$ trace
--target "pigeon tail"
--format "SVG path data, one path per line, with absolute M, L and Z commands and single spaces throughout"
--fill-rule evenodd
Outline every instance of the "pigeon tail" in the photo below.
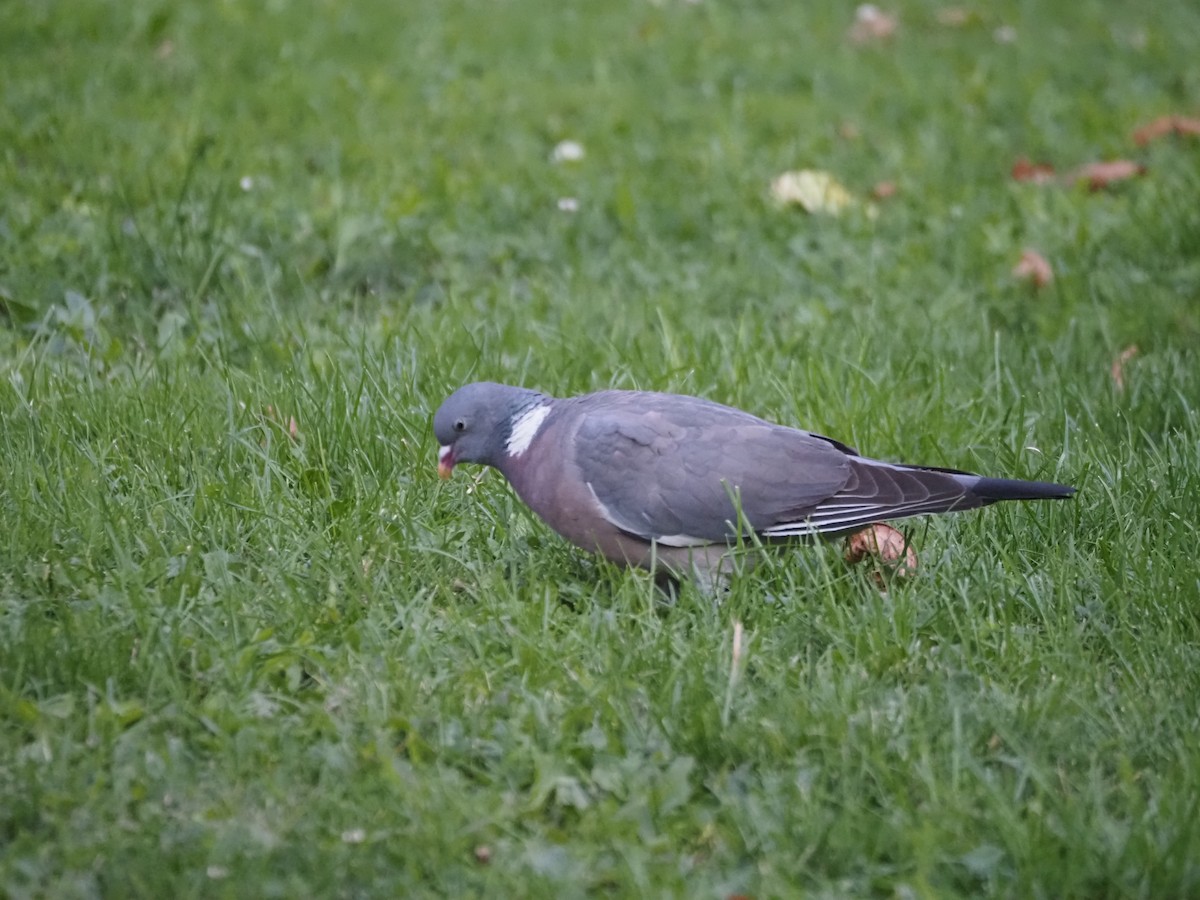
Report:
M 1067 499 L 1075 495 L 1075 487 L 1055 483 L 984 477 L 980 477 L 970 488 L 970 493 L 988 503 L 1000 501 L 1054 499 Z

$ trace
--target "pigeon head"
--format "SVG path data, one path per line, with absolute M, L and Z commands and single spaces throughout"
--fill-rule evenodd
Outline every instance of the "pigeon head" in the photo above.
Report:
M 449 478 L 456 463 L 467 462 L 496 466 L 509 452 L 514 420 L 546 398 L 534 391 L 490 382 L 481 382 L 463 386 L 445 400 L 434 416 L 434 432 L 439 445 L 439 476 Z

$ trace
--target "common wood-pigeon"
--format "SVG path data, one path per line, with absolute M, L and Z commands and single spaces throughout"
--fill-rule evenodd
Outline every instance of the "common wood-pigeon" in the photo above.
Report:
M 1073 487 L 1051 483 L 991 478 L 951 469 L 894 464 L 863 457 L 852 447 L 823 436 L 769 422 L 741 410 L 696 397 L 653 392 L 608 390 L 562 400 L 520 387 L 480 381 L 455 390 L 434 415 L 434 432 L 439 443 L 438 474 L 447 479 L 458 462 L 480 463 L 499 469 L 521 498 L 547 524 L 570 542 L 622 565 L 662 569 L 672 575 L 702 574 L 713 578 L 725 568 L 731 546 L 751 532 L 767 543 L 803 537 L 847 533 L 883 520 L 970 509 L 1005 500 L 1062 499 L 1074 495 Z

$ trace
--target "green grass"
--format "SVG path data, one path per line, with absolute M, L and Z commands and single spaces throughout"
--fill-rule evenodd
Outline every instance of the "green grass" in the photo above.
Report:
M 1157 114 L 1198 112 L 1200 13 L 1189 3 L 984 4 L 964 29 L 938 25 L 936 3 L 904 3 L 898 36 L 883 47 L 850 47 L 848 3 L 331 2 L 175 4 L 14 0 L 0 30 L 0 533 L 0 896 L 21 897 L 576 896 L 1179 897 L 1200 895 L 1200 583 L 1195 526 L 1200 479 L 1200 140 L 1172 139 L 1137 149 L 1129 132 Z M 1077 484 L 1073 503 L 1006 506 L 910 526 L 922 572 L 880 596 L 868 571 L 845 567 L 838 546 L 798 547 L 734 582 L 720 605 L 688 586 L 668 605 L 645 575 L 620 571 L 569 548 L 520 506 L 495 473 L 437 482 L 430 414 L 453 387 L 483 377 L 569 394 L 611 385 L 692 392 L 831 434 L 875 456 Z M 884 178 L 901 188 L 877 216 L 811 217 L 770 204 L 769 180 L 800 166 L 829 170 L 859 195 Z M 1020 155 L 1059 166 L 1132 155 L 1149 173 L 1101 193 L 1012 183 L 1007 172 Z M 1013 283 L 1009 270 L 1027 245 L 1052 262 L 1057 279 L 1039 294 Z M 584 144 L 583 161 L 555 165 L 550 152 L 564 138 Z M 1117 391 L 1108 367 L 1128 344 L 1140 347 Z M 733 679 L 733 631 L 741 622 L 745 648 Z

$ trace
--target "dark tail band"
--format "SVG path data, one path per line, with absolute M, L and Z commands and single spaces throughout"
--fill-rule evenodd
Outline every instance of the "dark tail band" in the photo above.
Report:
M 1006 479 L 982 477 L 969 489 L 971 493 L 989 502 L 996 501 L 1054 499 L 1067 499 L 1075 495 L 1075 487 L 1053 483 Z

